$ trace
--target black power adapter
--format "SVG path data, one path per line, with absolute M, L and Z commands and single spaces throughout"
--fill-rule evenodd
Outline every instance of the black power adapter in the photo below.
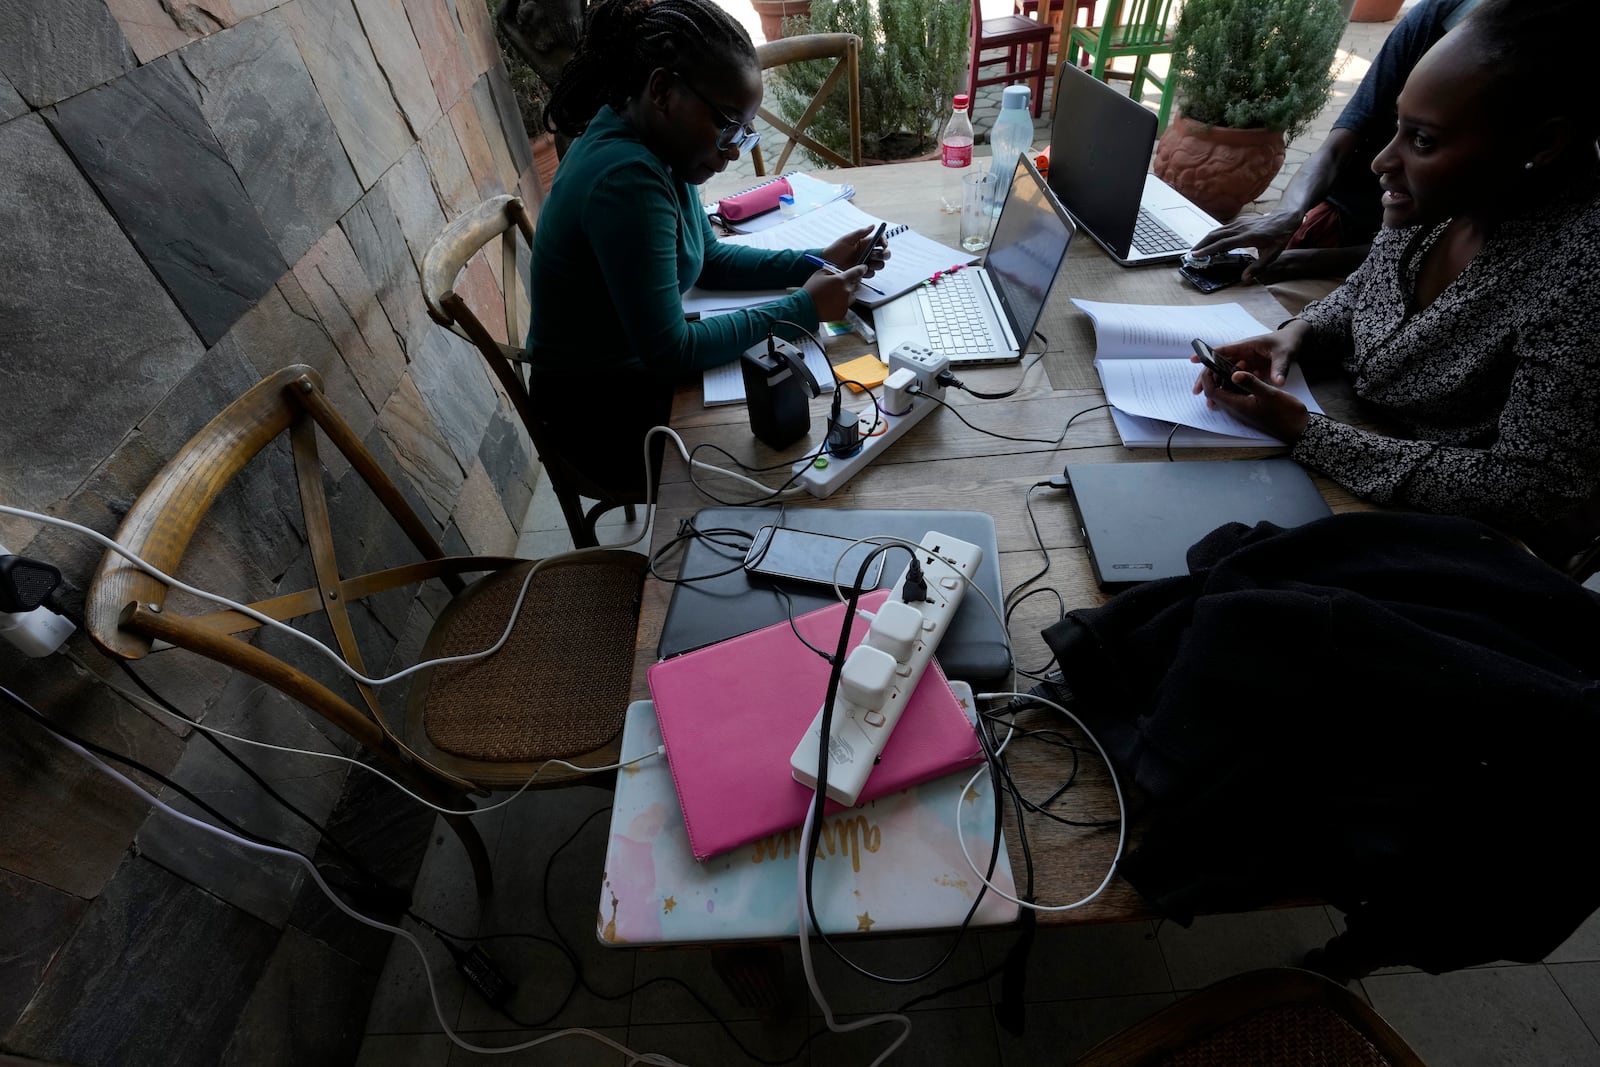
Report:
M 782 449 L 805 436 L 810 428 L 809 399 L 820 395 L 821 388 L 809 369 L 786 343 L 781 347 L 769 334 L 766 354 L 746 352 L 740 360 L 751 430 L 758 439 L 773 449 Z

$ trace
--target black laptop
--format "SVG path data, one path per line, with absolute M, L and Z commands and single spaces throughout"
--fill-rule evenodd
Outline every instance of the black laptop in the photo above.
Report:
M 1186 558 L 1189 547 L 1219 526 L 1236 521 L 1250 526 L 1265 520 L 1288 528 L 1332 514 L 1316 486 L 1300 465 L 1289 459 L 1262 460 L 1067 464 L 1065 471 L 1096 578 L 1102 590 L 1118 589 L 1149 580 L 1189 574 Z
M 766 579 L 748 577 L 741 567 L 745 549 L 721 546 L 704 539 L 690 538 L 684 550 L 680 578 L 721 575 L 674 586 L 657 652 L 664 659 L 785 620 L 789 610 Z M 763 526 L 772 524 L 853 538 L 882 533 L 918 542 L 932 529 L 979 546 L 985 555 L 974 577 L 996 609 L 1004 610 L 994 520 L 988 513 L 964 511 L 866 509 L 782 509 L 715 507 L 700 510 L 693 519 L 697 530 L 734 529 L 752 536 Z M 947 676 L 981 686 L 1006 682 L 1012 665 L 1005 629 L 981 597 L 970 593 L 963 598 L 950 631 L 941 643 L 936 658 Z M 783 583 L 796 616 L 838 602 L 830 590 L 798 583 Z M 890 553 L 878 587 L 891 587 L 904 570 L 904 553 Z

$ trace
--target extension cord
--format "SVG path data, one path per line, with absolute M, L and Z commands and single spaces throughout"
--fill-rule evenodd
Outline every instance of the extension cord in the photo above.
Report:
M 827 749 L 829 759 L 827 796 L 848 808 L 855 804 L 903 711 L 959 607 L 967 585 L 982 559 L 982 548 L 931 530 L 922 540 L 916 561 L 922 572 L 928 600 L 905 599 L 909 567 L 873 619 L 865 639 L 850 654 L 843 667 L 834 704 Z M 794 779 L 816 789 L 823 709 L 818 712 L 790 758 Z
M 911 381 L 899 390 L 907 398 L 908 408 L 898 408 L 886 400 L 881 410 L 874 406 L 868 407 L 857 417 L 862 440 L 859 450 L 847 457 L 825 455 L 799 462 L 794 467 L 798 484 L 816 497 L 826 499 L 937 406 L 932 398 L 942 398 L 945 387 L 938 382 L 938 375 L 949 367 L 948 357 L 936 355 L 926 346 L 906 342 L 888 354 L 889 380 L 903 369 L 911 375 Z

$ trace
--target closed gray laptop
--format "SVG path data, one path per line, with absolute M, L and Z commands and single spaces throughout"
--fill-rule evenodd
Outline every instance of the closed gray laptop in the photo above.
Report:
M 1155 579 L 1189 574 L 1186 558 L 1189 547 L 1218 527 L 1234 521 L 1252 526 L 1265 520 L 1289 528 L 1332 514 L 1313 481 L 1298 464 L 1288 459 L 1262 460 L 1067 464 L 1066 473 L 1081 529 L 1101 589 L 1113 589 Z
M 746 574 L 740 565 L 746 552 L 735 536 L 725 546 L 708 539 L 689 538 L 684 549 L 679 584 L 674 586 L 657 652 L 664 659 L 785 620 L 792 610 L 795 616 L 838 602 L 832 591 L 800 584 L 778 583 Z M 875 534 L 898 536 L 917 543 L 932 529 L 981 547 L 984 555 L 973 580 L 997 607 L 1003 598 L 994 518 L 984 512 L 936 510 L 712 507 L 700 510 L 692 520 L 699 531 L 730 530 L 752 537 L 762 526 L 780 522 L 787 527 L 854 538 Z M 1002 624 L 979 595 L 966 595 L 936 656 L 946 676 L 985 685 L 1006 681 L 1011 667 L 1009 640 Z M 907 553 L 890 550 L 879 587 L 892 587 L 905 569 Z M 787 601 L 772 591 L 777 583 L 786 591 Z

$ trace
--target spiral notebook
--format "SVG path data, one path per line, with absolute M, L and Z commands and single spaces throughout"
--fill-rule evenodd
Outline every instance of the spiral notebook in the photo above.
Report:
M 814 793 L 793 779 L 789 758 L 823 701 L 830 665 L 800 642 L 786 621 L 652 665 L 648 681 L 694 857 L 700 861 L 762 837 L 801 825 Z M 859 799 L 863 803 L 982 762 L 983 756 L 971 724 L 935 659 L 913 693 Z M 845 604 L 839 603 L 796 617 L 793 625 L 813 646 L 835 649 Z M 871 611 L 889 597 L 887 589 L 863 595 L 860 607 Z M 869 622 L 858 617 L 852 623 L 850 648 L 864 640 Z M 830 800 L 827 812 L 843 810 Z
M 856 295 L 856 303 L 874 308 L 918 286 L 937 273 L 943 273 L 956 265 L 971 265 L 978 257 L 924 237 L 905 224 L 888 223 L 889 257 L 884 267 L 870 279 L 882 295 L 861 288 Z M 770 228 L 723 238 L 725 242 L 770 250 L 824 248 L 846 234 L 886 222 L 843 200 L 837 200 Z M 750 306 L 782 297 L 784 292 L 741 292 L 734 294 L 715 294 L 738 302 L 714 305 L 720 307 Z M 685 306 L 690 310 L 705 310 L 705 303 L 690 306 L 691 299 L 703 299 L 706 295 L 692 288 L 685 296 Z

